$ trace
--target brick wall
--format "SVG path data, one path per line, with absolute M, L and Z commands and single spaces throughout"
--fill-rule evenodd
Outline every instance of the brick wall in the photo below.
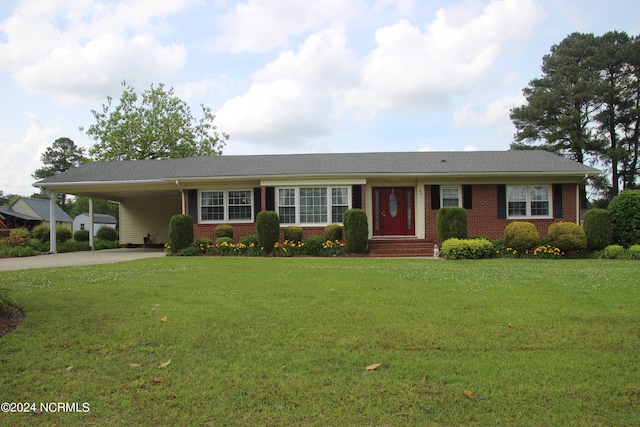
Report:
M 484 236 L 492 240 L 504 238 L 504 230 L 508 224 L 519 220 L 498 219 L 497 206 L 497 192 L 496 185 L 472 185 L 472 209 L 467 209 L 468 227 L 468 236 Z M 563 221 L 576 222 L 576 195 L 575 184 L 564 184 L 562 190 L 563 218 L 535 219 L 523 219 L 518 221 L 530 222 L 535 225 L 540 236 L 546 236 L 549 225 L 555 222 Z M 425 238 L 437 240 L 437 227 L 436 222 L 437 210 L 431 210 L 431 195 L 430 186 L 425 186 L 424 190 L 425 198 Z

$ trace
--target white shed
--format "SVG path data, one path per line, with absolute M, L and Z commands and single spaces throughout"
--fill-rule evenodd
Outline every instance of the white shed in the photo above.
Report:
M 95 236 L 97 232 L 100 228 L 105 226 L 113 228 L 116 228 L 117 222 L 116 218 L 110 215 L 104 214 L 94 214 L 94 226 L 93 235 Z M 83 230 L 89 227 L 89 213 L 83 213 L 73 218 L 73 231 Z

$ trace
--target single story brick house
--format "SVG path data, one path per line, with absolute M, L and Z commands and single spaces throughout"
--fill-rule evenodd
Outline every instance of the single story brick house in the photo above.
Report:
M 481 235 L 493 239 L 501 238 L 508 223 L 516 220 L 533 222 L 541 235 L 546 235 L 548 226 L 557 221 L 580 222 L 580 191 L 588 178 L 600 174 L 599 170 L 545 151 L 521 151 L 340 153 L 268 155 L 210 156 L 160 160 L 114 161 L 89 163 L 33 184 L 49 191 L 116 201 L 120 204 L 120 244 L 141 244 L 149 234 L 153 243 L 167 242 L 169 220 L 174 214 L 184 213 L 193 216 L 196 237 L 213 237 L 217 224 L 232 224 L 236 240 L 255 233 L 256 214 L 262 210 L 278 211 L 282 227 L 296 225 L 303 227 L 305 236 L 322 234 L 327 224 L 342 223 L 344 211 L 351 208 L 363 208 L 368 215 L 371 252 L 407 255 L 427 254 L 437 242 L 436 213 L 441 206 L 458 206 L 467 209 L 470 235 Z

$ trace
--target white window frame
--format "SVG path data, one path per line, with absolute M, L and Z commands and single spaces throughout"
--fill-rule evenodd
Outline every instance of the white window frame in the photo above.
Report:
M 199 223 L 205 224 L 228 223 L 245 223 L 254 221 L 254 201 L 253 189 L 227 189 L 223 190 L 217 189 L 204 189 L 198 191 L 198 217 Z M 202 210 L 203 207 L 202 202 L 202 197 L 203 193 L 210 193 L 208 192 L 223 193 L 223 219 L 207 220 L 203 219 Z M 230 206 L 243 206 L 241 205 L 230 205 L 229 195 L 233 192 L 237 192 L 240 191 L 247 192 L 251 202 L 247 205 L 250 209 L 250 218 L 234 219 L 230 219 L 229 210 L 230 212 Z
M 351 187 L 347 185 L 310 185 L 306 186 L 284 186 L 276 188 L 276 211 L 280 216 L 280 207 L 294 208 L 294 214 L 295 222 L 283 222 L 281 217 L 281 225 L 287 225 L 312 226 L 320 226 L 334 223 L 341 224 L 344 222 L 333 222 L 333 208 L 339 206 L 346 206 L 346 210 L 351 208 Z M 326 190 L 325 197 L 325 210 L 324 208 L 325 221 L 321 222 L 301 222 L 301 189 L 315 189 L 313 188 Z M 333 189 L 342 188 L 347 190 L 347 204 L 333 204 Z M 294 190 L 294 205 L 280 205 L 280 190 Z
M 462 186 L 440 186 L 440 207 L 462 207 L 462 197 L 463 199 L 462 190 Z M 449 204 L 445 205 L 444 201 L 445 199 L 445 190 L 457 190 L 457 205 L 451 205 Z M 446 198 L 451 200 L 451 197 Z
M 506 190 L 506 210 L 508 219 L 521 219 L 525 218 L 532 219 L 547 219 L 552 218 L 553 212 L 553 198 L 551 185 L 541 184 L 543 185 L 507 185 Z M 525 215 L 514 215 L 510 213 L 509 205 L 511 201 L 510 197 L 511 195 L 511 190 L 517 188 L 525 188 L 524 200 L 520 201 L 525 203 Z M 534 202 L 546 202 L 548 205 L 547 214 L 543 215 L 536 215 L 532 214 L 532 206 Z M 546 188 L 547 200 L 533 200 L 533 196 L 536 188 Z

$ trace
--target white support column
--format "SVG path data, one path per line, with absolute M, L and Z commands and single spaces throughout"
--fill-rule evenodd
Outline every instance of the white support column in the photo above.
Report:
M 50 253 L 57 253 L 56 242 L 56 201 L 55 203 L 56 196 L 56 192 L 51 192 L 50 195 L 50 249 Z
M 89 246 L 91 251 L 95 250 L 94 245 L 94 218 L 93 203 L 93 199 L 89 197 Z

